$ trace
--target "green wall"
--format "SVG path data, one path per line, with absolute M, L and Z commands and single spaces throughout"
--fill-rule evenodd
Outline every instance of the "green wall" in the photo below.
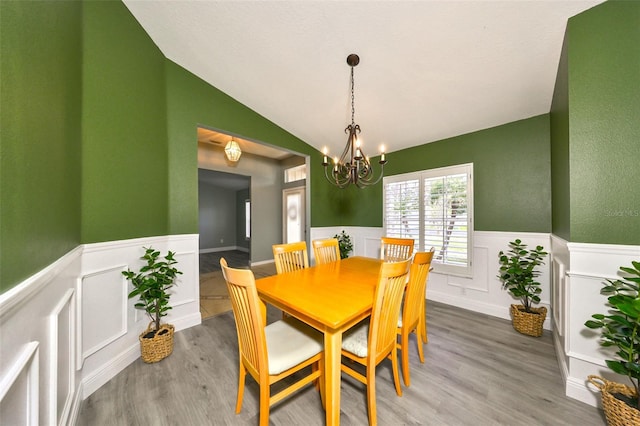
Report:
M 552 233 L 570 242 L 570 181 L 569 158 L 569 116 L 568 93 L 567 40 L 565 35 L 561 56 L 556 79 L 550 115 L 551 145 L 551 169 L 552 191 Z
M 475 230 L 490 231 L 551 232 L 551 198 L 549 116 L 546 114 L 528 119 L 387 154 L 388 162 L 384 169 L 387 176 L 465 163 L 474 163 L 474 204 Z M 347 209 L 341 225 L 359 224 L 359 214 L 367 217 L 371 226 L 382 226 L 382 190 L 380 185 L 360 191 L 354 190 L 347 194 L 348 201 L 342 200 Z
M 85 2 L 83 9 L 83 93 L 82 122 L 83 126 L 82 179 L 82 243 L 89 243 L 168 234 L 168 149 L 165 86 L 164 57 L 127 9 L 121 2 Z
M 569 134 L 570 202 L 571 242 L 640 245 L 640 169 L 638 163 L 640 145 L 640 2 L 609 1 L 570 19 L 568 24 Z
M 42 2 L 0 1 L 0 150 L 0 293 L 7 290 L 63 256 L 79 244 L 81 229 L 80 225 L 81 87 L 82 4 L 74 1 Z

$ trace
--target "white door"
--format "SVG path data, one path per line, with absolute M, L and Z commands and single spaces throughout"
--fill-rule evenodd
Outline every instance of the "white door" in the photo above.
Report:
M 286 243 L 305 241 L 305 230 L 306 226 L 305 219 L 305 191 L 304 187 L 300 187 L 283 190 L 283 242 Z

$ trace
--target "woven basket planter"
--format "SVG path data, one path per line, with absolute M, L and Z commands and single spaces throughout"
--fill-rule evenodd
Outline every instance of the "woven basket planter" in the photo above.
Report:
M 512 323 L 515 330 L 523 334 L 536 337 L 542 336 L 543 330 L 543 324 L 546 318 L 547 311 L 547 307 L 531 308 L 534 313 L 529 313 L 524 311 L 524 305 L 516 305 L 512 304 L 511 307 Z
M 155 363 L 167 357 L 172 353 L 173 349 L 174 326 L 170 324 L 162 324 L 153 338 L 144 338 L 145 335 L 153 331 L 152 327 L 153 323 L 150 323 L 146 330 L 139 336 L 139 338 L 141 349 L 141 358 L 146 363 Z
M 630 406 L 625 402 L 615 397 L 614 394 L 620 394 L 629 397 L 636 398 L 636 393 L 634 389 L 626 385 L 609 381 L 599 376 L 592 375 L 588 377 L 588 381 L 595 386 L 601 391 L 602 403 L 608 426 L 619 426 L 640 425 L 640 410 Z

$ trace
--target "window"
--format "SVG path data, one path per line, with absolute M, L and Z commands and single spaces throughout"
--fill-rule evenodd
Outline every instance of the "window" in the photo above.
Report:
M 467 276 L 471 276 L 472 243 L 472 194 L 472 164 L 461 165 L 392 176 L 384 178 L 383 208 L 385 235 L 392 237 L 414 238 L 417 251 L 425 251 L 435 246 L 435 254 L 433 262 L 434 271 Z
M 245 200 L 245 239 L 250 239 L 251 231 L 251 205 L 250 200 Z
M 287 183 L 306 179 L 306 165 L 303 165 L 292 167 L 285 170 L 284 182 Z

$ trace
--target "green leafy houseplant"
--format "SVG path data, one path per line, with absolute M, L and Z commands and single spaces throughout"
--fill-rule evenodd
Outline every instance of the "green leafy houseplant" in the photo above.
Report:
M 353 249 L 353 247 L 350 236 L 342 229 L 341 234 L 337 234 L 333 236 L 338 240 L 340 254 L 340 258 L 343 259 L 348 258 L 349 254 Z
M 620 359 L 606 360 L 607 366 L 614 372 L 628 377 L 635 391 L 635 396 L 631 404 L 635 409 L 640 409 L 640 399 L 638 395 L 640 376 L 640 262 L 632 261 L 632 268 L 626 267 L 619 267 L 627 276 L 622 280 L 606 280 L 606 284 L 601 290 L 601 294 L 608 295 L 609 315 L 599 314 L 592 315 L 592 319 L 585 322 L 585 326 L 591 329 L 601 329 L 601 339 L 600 344 L 604 347 L 617 347 L 616 355 Z
M 542 291 L 540 283 L 535 280 L 540 276 L 540 271 L 535 268 L 545 263 L 542 261 L 547 254 L 541 245 L 532 250 L 528 250 L 526 245 L 519 239 L 516 240 L 509 243 L 510 249 L 507 253 L 499 251 L 499 260 L 500 266 L 498 278 L 503 282 L 503 289 L 507 290 L 513 297 L 521 301 L 525 312 L 530 313 L 535 313 L 532 308 L 534 303 L 539 303 L 540 299 L 539 295 Z
M 172 308 L 169 304 L 170 294 L 168 290 L 175 285 L 176 276 L 183 273 L 173 266 L 178 262 L 174 259 L 175 253 L 170 251 L 164 256 L 164 260 L 159 259 L 160 255 L 160 251 L 144 247 L 146 253 L 140 258 L 146 261 L 146 265 L 140 268 L 138 273 L 129 270 L 121 272 L 125 277 L 133 283 L 133 289 L 127 297 L 132 298 L 137 296 L 139 300 L 135 305 L 136 308 L 145 310 L 154 324 L 153 333 L 160 329 L 160 322 L 161 318 L 167 315 L 167 311 Z

